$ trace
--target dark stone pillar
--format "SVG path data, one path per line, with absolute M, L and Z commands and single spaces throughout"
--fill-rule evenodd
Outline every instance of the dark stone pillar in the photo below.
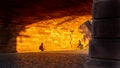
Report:
M 86 64 L 85 67 L 86 68 L 120 68 L 120 0 L 94 0 L 93 3 L 93 16 L 92 33 L 92 40 L 90 41 L 89 50 L 89 59 Z
M 14 25 L 14 23 L 12 23 L 12 19 L 16 16 L 15 13 L 14 8 L 15 10 L 16 5 L 15 7 L 14 2 L 13 0 L 5 0 L 3 1 L 4 0 L 0 1 L 0 53 L 11 53 L 15 52 L 13 53 L 17 52 L 16 49 L 16 38 L 14 37 L 17 37 L 13 35 L 14 31 L 10 29 L 13 28 L 15 27 L 13 26 L 14 27 L 9 26 L 12 24 Z M 11 39 L 15 39 L 14 43 L 10 44 L 9 44 Z

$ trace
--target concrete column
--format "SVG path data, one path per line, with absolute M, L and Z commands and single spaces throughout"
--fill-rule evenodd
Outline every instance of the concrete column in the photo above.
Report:
M 94 0 L 93 3 L 93 14 L 92 35 L 92 40 L 90 41 L 89 50 L 89 59 L 86 64 L 85 67 L 86 68 L 120 68 L 120 0 Z

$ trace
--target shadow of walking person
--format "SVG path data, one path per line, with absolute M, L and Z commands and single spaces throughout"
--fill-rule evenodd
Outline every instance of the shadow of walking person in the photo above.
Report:
M 44 51 L 44 47 L 42 42 L 39 48 L 41 51 Z

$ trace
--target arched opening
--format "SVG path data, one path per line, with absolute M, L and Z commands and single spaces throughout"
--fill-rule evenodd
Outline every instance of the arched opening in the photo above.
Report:
M 0 43 L 1 52 L 19 52 L 17 53 L 26 52 L 37 52 L 42 51 L 61 50 L 66 50 L 75 49 L 79 48 L 79 44 L 81 47 L 82 45 L 84 49 L 86 48 L 87 50 L 88 41 L 89 43 L 90 38 L 86 36 L 84 30 L 87 31 L 87 29 L 83 26 L 81 29 L 80 26 L 85 22 L 90 19 L 91 19 L 91 8 L 92 2 L 89 0 L 57 0 L 59 1 L 53 0 L 30 0 L 32 1 L 14 0 L 10 1 L 6 0 L 5 2 L 2 2 L 1 3 L 2 6 L 4 6 L 6 7 L 0 7 L 2 9 L 1 14 L 0 20 L 2 29 L 0 30 L 1 34 L 1 39 L 3 39 Z M 3 42 L 7 43 L 5 44 L 1 43 Z M 5 3 L 7 4 L 5 5 L 4 3 Z

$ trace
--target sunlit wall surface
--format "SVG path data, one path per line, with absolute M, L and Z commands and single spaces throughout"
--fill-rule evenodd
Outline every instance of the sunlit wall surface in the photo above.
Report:
M 20 53 L 27 52 L 32 52 L 51 51 L 65 50 L 84 49 L 88 49 L 88 45 L 90 38 L 91 34 L 88 29 L 84 24 L 86 21 L 91 19 L 92 12 L 91 14 L 92 5 L 91 0 L 48 0 L 14 0 L 8 1 L 10 0 L 6 0 L 4 1 L 0 1 L 0 10 L 1 8 L 0 15 L 0 53 L 10 52 L 16 52 Z M 2 7 L 3 5 L 4 7 L 4 8 Z
M 31 24 L 25 26 L 24 29 L 19 32 L 19 34 L 16 39 L 17 39 L 17 48 L 16 46 L 17 52 L 31 52 L 48 51 L 65 50 L 78 49 L 79 47 L 79 50 L 82 45 L 84 47 L 81 49 L 86 49 L 88 48 L 88 44 L 90 39 L 90 37 L 86 37 L 85 38 L 86 34 L 83 30 L 87 30 L 87 28 L 82 28 L 81 30 L 80 26 L 85 22 L 90 19 L 91 19 L 91 8 L 86 4 L 81 5 L 83 6 L 74 7 L 61 10 L 56 11 L 51 13 L 45 14 L 43 12 L 43 15 L 50 19 L 46 20 L 40 20 L 40 22 L 38 18 L 38 22 L 35 22 Z M 28 20 L 34 19 L 34 17 L 29 17 Z M 53 18 L 51 17 L 55 17 L 54 16 L 59 18 Z M 66 16 L 63 15 L 65 14 Z M 71 15 L 72 14 L 74 15 Z

